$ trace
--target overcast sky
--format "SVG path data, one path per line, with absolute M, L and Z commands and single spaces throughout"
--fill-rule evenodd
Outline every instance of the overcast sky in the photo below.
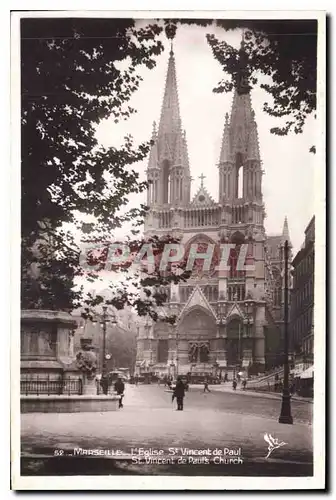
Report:
M 192 183 L 192 197 L 200 185 L 199 175 L 203 172 L 206 176 L 204 184 L 216 201 L 218 200 L 218 164 L 225 113 L 230 112 L 233 93 L 218 94 L 211 92 L 223 76 L 221 66 L 214 58 L 205 37 L 210 32 L 238 48 L 241 38 L 241 31 L 226 32 L 216 27 L 184 27 L 178 29 L 174 43 L 174 47 L 181 115 L 183 127 L 186 131 L 190 161 L 191 175 L 195 179 Z M 262 90 L 257 88 L 252 90 L 252 103 L 256 116 L 258 127 L 260 150 L 265 174 L 263 178 L 263 193 L 267 216 L 265 222 L 267 235 L 282 232 L 284 217 L 288 217 L 290 235 L 294 252 L 298 251 L 304 239 L 304 230 L 314 213 L 314 182 L 315 154 L 309 153 L 309 149 L 315 142 L 316 127 L 312 117 L 307 121 L 303 135 L 276 136 L 270 133 L 271 128 L 283 124 L 280 120 L 269 116 L 262 110 L 264 101 L 269 101 L 269 96 Z M 119 146 L 125 134 L 131 134 L 137 143 L 148 140 L 151 135 L 153 121 L 159 122 L 170 47 L 170 42 L 162 35 L 165 50 L 158 60 L 157 65 L 153 70 L 141 69 L 143 80 L 138 91 L 134 94 L 130 103 L 138 112 L 128 120 L 116 125 L 111 118 L 100 124 L 97 130 L 97 136 L 100 143 L 106 146 Z M 145 178 L 146 161 L 137 165 L 142 177 Z M 141 194 L 137 201 L 145 201 L 145 195 Z

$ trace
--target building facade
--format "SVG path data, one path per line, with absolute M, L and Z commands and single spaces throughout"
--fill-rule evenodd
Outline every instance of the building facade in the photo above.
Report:
M 153 143 L 148 162 L 147 177 L 150 182 L 147 203 L 150 208 L 145 224 L 145 237 L 169 234 L 179 238 L 185 249 L 185 256 L 194 251 L 195 261 L 191 278 L 185 283 L 170 286 L 165 310 L 178 317 L 173 326 L 163 322 L 152 323 L 148 321 L 140 327 L 137 342 L 137 373 L 150 372 L 160 375 L 171 375 L 192 373 L 217 374 L 246 368 L 262 373 L 278 351 L 281 338 L 283 299 L 283 248 L 285 240 L 289 240 L 288 223 L 285 219 L 282 233 L 268 238 L 264 228 L 265 210 L 262 192 L 263 171 L 259 148 L 257 124 L 252 106 L 250 90 L 242 68 L 239 80 L 235 86 L 231 112 L 224 117 L 224 128 L 218 166 L 219 199 L 215 201 L 206 189 L 203 174 L 196 194 L 191 198 L 191 179 L 186 133 L 183 129 L 180 114 L 174 52 L 170 52 L 159 127 L 154 122 L 152 139 Z M 224 243 L 230 246 L 227 270 L 217 269 Z M 212 254 L 208 270 L 204 264 L 203 256 Z M 239 264 L 243 254 L 246 269 L 242 270 Z
M 313 364 L 314 354 L 314 258 L 315 236 L 315 217 L 313 217 L 309 223 L 305 231 L 305 240 L 300 250 L 293 260 L 292 265 L 293 286 L 291 296 L 290 319 L 291 348 L 295 355 L 297 360 L 300 359 L 304 365 L 309 365 Z

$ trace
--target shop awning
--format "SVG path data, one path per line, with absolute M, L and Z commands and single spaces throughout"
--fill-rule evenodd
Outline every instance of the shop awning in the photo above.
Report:
M 314 371 L 314 367 L 313 365 L 311 366 L 300 374 L 300 378 L 302 379 L 306 379 L 313 378 Z

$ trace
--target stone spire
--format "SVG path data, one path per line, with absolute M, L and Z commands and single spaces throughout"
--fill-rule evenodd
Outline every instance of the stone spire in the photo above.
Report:
M 188 153 L 185 133 L 182 129 L 179 104 L 175 60 L 172 44 L 169 54 L 168 66 L 158 131 L 156 135 L 156 140 L 157 150 L 153 153 L 154 159 L 156 159 L 159 170 L 158 204 L 171 204 L 178 205 L 190 202 L 190 174 Z
M 183 134 L 183 164 L 188 172 L 190 172 L 189 159 L 187 143 L 186 135 L 186 131 L 184 129 Z
M 231 160 L 230 151 L 230 133 L 229 120 L 229 116 L 227 112 L 225 115 L 225 122 L 221 149 L 220 158 L 220 163 L 225 163 L 230 161 Z
M 219 164 L 219 196 L 220 200 L 240 198 L 238 195 L 240 183 L 239 181 L 241 173 L 243 174 L 243 180 L 242 184 L 243 188 L 242 197 L 246 200 L 262 200 L 261 183 L 261 178 L 262 174 L 258 138 L 257 126 L 251 100 L 250 86 L 248 76 L 249 76 L 248 59 L 244 46 L 244 37 L 239 50 L 239 66 L 235 80 L 234 92 L 230 117 L 226 112 Z
M 157 136 L 156 123 L 154 120 L 153 124 L 152 135 L 151 139 L 154 143 L 151 148 L 148 163 L 148 169 L 158 168 L 158 159 L 157 140 Z
M 258 137 L 257 125 L 255 120 L 254 111 L 252 111 L 252 120 L 250 124 L 250 128 L 247 147 L 247 160 L 254 160 L 259 162 L 260 160 L 259 142 Z
M 178 96 L 175 59 L 173 50 L 171 47 L 166 78 L 165 89 L 161 111 L 161 114 L 158 134 L 160 138 L 164 134 L 172 134 L 181 133 L 181 122 Z
M 241 153 L 244 159 L 246 159 L 250 133 L 253 126 L 251 127 L 254 121 L 254 114 L 252 108 L 250 92 L 240 95 L 236 87 L 234 95 L 231 112 L 230 123 L 231 154 L 235 157 L 237 153 Z
M 282 233 L 281 239 L 281 243 L 284 244 L 287 239 L 288 242 L 290 247 L 291 245 L 291 243 L 289 233 L 288 223 L 287 216 L 285 216 Z

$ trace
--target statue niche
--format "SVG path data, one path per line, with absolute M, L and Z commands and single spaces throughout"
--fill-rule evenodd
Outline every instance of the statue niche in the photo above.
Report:
M 189 362 L 192 363 L 207 363 L 209 360 L 209 355 L 210 349 L 209 342 L 205 341 L 196 341 L 194 342 L 189 342 L 189 352 L 188 350 L 189 358 Z
M 196 309 L 191 311 L 186 315 L 181 324 L 179 329 L 180 335 L 185 338 L 194 339 L 199 339 L 212 338 L 216 337 L 216 324 L 214 319 L 204 311 L 200 309 Z

